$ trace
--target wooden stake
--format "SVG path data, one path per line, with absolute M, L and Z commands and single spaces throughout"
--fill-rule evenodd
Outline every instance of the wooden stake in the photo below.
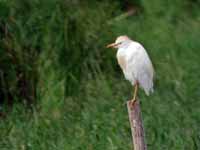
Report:
M 128 101 L 127 104 L 129 119 L 130 122 L 132 135 L 133 141 L 134 150 L 147 150 L 147 147 L 145 143 L 145 138 L 144 140 L 145 136 L 143 126 L 141 114 L 139 101 L 137 99 L 133 105 L 132 102 L 133 101 Z

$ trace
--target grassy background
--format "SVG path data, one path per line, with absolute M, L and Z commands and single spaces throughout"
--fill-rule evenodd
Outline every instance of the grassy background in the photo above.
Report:
M 200 150 L 200 79 L 200 50 L 200 44 L 199 40 L 200 34 L 200 1 L 184 0 L 165 1 L 157 0 L 148 1 L 142 0 L 134 2 L 139 4 L 140 10 L 137 15 L 107 24 L 111 20 L 122 13 L 121 6 L 117 1 L 111 5 L 109 1 L 89 1 L 83 2 L 79 1 L 43 0 L 24 1 L 26 0 L 15 1 L 1 0 L 0 5 L 0 27 L 1 31 L 0 40 L 0 55 L 1 90 L 0 94 L 4 99 L 4 109 L 11 96 L 13 105 L 11 110 L 6 110 L 6 118 L 0 120 L 0 150 L 37 150 L 41 149 L 50 150 L 59 150 L 63 149 L 70 150 L 126 150 L 132 147 L 130 130 L 125 103 L 132 95 L 132 87 L 124 78 L 116 62 L 114 51 L 105 49 L 105 45 L 114 41 L 116 36 L 126 34 L 135 40 L 143 43 L 153 61 L 156 72 L 154 94 L 147 98 L 142 90 L 139 94 L 141 104 L 148 149 L 153 150 Z M 32 110 L 23 108 L 27 100 L 34 100 L 38 103 Z M 18 80 L 22 76 L 26 84 L 21 85 Z M 24 86 L 30 90 L 24 92 Z

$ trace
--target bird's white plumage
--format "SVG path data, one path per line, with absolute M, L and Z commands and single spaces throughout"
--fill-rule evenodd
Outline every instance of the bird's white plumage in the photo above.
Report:
M 135 85 L 136 82 L 138 82 L 140 87 L 145 90 L 144 91 L 148 96 L 150 92 L 153 92 L 153 82 L 154 70 L 150 59 L 146 51 L 143 46 L 139 43 L 131 40 L 126 36 L 120 36 L 122 37 L 118 37 L 115 43 L 118 43 L 117 49 L 118 47 L 117 55 L 117 59 L 120 66 L 123 71 L 124 74 L 126 79 L 128 80 L 133 84 L 131 85 Z

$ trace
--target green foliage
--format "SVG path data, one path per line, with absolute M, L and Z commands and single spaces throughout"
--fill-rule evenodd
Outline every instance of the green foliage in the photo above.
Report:
M 173 4 L 169 1 L 154 0 L 150 1 L 134 1 L 141 6 L 143 11 L 136 15 L 120 20 L 112 20 L 114 16 L 121 15 L 120 5 L 109 1 L 67 1 L 55 0 L 11 1 L 5 0 L 0 3 L 0 43 L 0 89 L 0 96 L 3 95 L 5 99 L 11 97 L 19 101 L 27 96 L 19 93 L 21 86 L 19 84 L 17 70 L 24 75 L 23 81 L 27 81 L 30 88 L 36 90 L 34 98 L 38 103 L 31 113 L 18 103 L 13 108 L 0 123 L 0 149 L 4 150 L 17 149 L 37 149 L 95 150 L 126 150 L 132 148 L 130 130 L 125 103 L 131 96 L 132 86 L 124 80 L 122 73 L 116 63 L 114 51 L 105 49 L 105 45 L 114 41 L 117 35 L 126 34 L 134 40 L 139 41 L 144 45 L 153 61 L 156 73 L 154 94 L 148 97 L 141 91 L 139 92 L 148 147 L 151 150 L 180 150 L 184 149 L 191 150 L 200 150 L 199 126 L 200 122 L 200 103 L 199 99 L 200 95 L 199 81 L 200 71 L 199 66 L 200 62 L 199 39 L 200 35 L 199 28 L 199 1 L 185 0 L 174 0 Z M 32 92 L 25 92 L 29 97 Z M 107 24 L 110 20 L 113 24 Z
M 1 60 L 1 88 L 3 92 L 4 98 L 7 99 L 17 100 L 24 99 L 28 102 L 31 101 L 36 101 L 38 93 L 36 93 L 38 81 L 42 73 L 42 69 L 38 74 L 38 68 L 43 67 L 37 62 L 48 61 L 52 63 L 52 67 L 61 68 L 66 82 L 65 88 L 66 92 L 66 95 L 73 95 L 74 91 L 73 89 L 79 86 L 79 82 L 85 74 L 85 69 L 88 68 L 95 70 L 101 66 L 103 66 L 101 62 L 108 62 L 107 55 L 102 55 L 104 52 L 99 51 L 107 39 L 102 38 L 105 37 L 109 38 L 109 29 L 103 31 L 102 29 L 107 27 L 106 21 L 110 18 L 114 9 L 110 9 L 108 1 L 94 6 L 90 3 L 61 1 L 57 0 L 47 1 L 37 1 L 39 0 L 29 1 L 21 0 L 19 1 L 6 1 L 1 3 L 1 15 L 4 17 L 0 20 L 1 26 L 1 53 L 2 51 Z M 106 9 L 108 13 L 104 13 Z M 99 59 L 99 62 L 94 61 Z M 12 98 L 5 98 L 10 96 Z

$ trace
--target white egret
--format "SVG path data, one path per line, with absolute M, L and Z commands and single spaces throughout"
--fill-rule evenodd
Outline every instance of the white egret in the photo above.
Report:
M 119 36 L 114 43 L 107 45 L 107 48 L 113 47 L 118 49 L 117 51 L 117 55 L 116 55 L 118 63 L 122 70 L 126 79 L 130 81 L 133 86 L 135 87 L 134 90 L 132 102 L 134 103 L 137 97 L 138 87 L 138 86 L 142 88 L 148 96 L 151 93 L 149 92 L 153 92 L 153 81 L 154 71 L 152 63 L 146 51 L 143 46 L 139 43 L 128 38 L 130 37 L 126 36 Z

